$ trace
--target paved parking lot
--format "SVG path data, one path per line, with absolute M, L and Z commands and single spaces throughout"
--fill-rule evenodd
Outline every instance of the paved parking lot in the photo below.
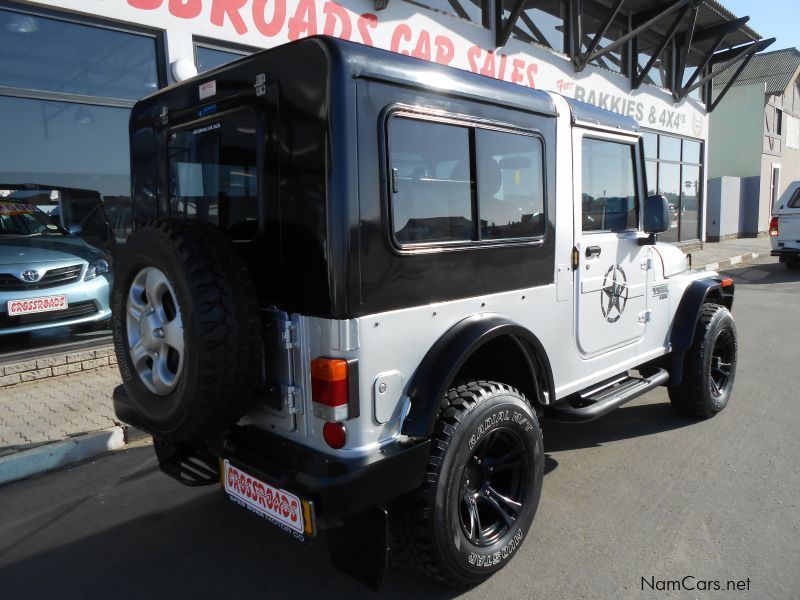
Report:
M 797 340 L 800 333 L 800 278 L 769 260 L 736 272 L 738 285 L 735 313 L 741 338 L 740 363 L 734 396 L 728 409 L 710 421 L 694 422 L 675 417 L 661 389 L 595 422 L 578 427 L 544 422 L 547 468 L 541 505 L 532 532 L 509 567 L 473 590 L 450 590 L 413 573 L 393 569 L 381 594 L 388 598 L 636 598 L 649 597 L 794 599 L 800 597 L 800 474 L 798 470 L 800 415 L 797 405 Z M 186 488 L 159 474 L 150 448 L 141 446 L 51 475 L 0 488 L 0 580 L 5 597 L 14 598 L 70 597 L 161 598 L 236 597 L 294 598 L 373 597 L 373 593 L 333 568 L 322 543 L 305 547 L 225 499 L 217 488 Z M 648 589 L 674 581 L 733 581 L 750 589 L 732 594 L 697 590 L 665 594 Z

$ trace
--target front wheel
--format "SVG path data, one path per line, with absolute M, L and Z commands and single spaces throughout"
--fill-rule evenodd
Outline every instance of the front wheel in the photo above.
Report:
M 685 354 L 683 380 L 681 384 L 668 390 L 671 403 L 678 413 L 686 416 L 698 418 L 709 418 L 726 408 L 730 397 L 736 372 L 738 351 L 737 334 L 734 320 L 726 307 L 714 304 L 704 304 L 699 317 L 692 346 Z
M 392 512 L 393 533 L 400 551 L 406 559 L 425 573 L 450 585 L 462 585 L 480 582 L 506 565 L 516 552 L 527 534 L 538 506 L 544 471 L 543 442 L 538 420 L 523 396 L 513 388 L 497 382 L 473 382 L 448 390 L 445 407 L 438 420 L 424 484 L 421 488 L 400 499 Z

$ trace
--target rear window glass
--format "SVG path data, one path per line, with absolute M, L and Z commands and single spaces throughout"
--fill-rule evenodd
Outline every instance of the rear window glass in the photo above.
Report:
M 242 111 L 192 128 L 173 131 L 170 136 L 169 148 L 170 166 L 170 213 L 174 216 L 206 220 L 227 231 L 233 240 L 252 240 L 258 235 L 256 124 L 255 115 L 249 111 Z
M 787 205 L 787 208 L 800 208 L 800 187 L 795 192 L 793 196 Z

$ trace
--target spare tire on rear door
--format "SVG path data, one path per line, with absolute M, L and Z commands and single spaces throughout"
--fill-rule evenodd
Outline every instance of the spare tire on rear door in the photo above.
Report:
M 261 352 L 260 329 L 255 292 L 248 273 L 236 251 L 218 228 L 204 221 L 165 219 L 144 226 L 131 236 L 117 259 L 114 278 L 112 327 L 116 352 L 124 386 L 144 423 L 152 433 L 176 442 L 198 439 L 231 426 L 242 416 L 255 396 L 261 375 Z

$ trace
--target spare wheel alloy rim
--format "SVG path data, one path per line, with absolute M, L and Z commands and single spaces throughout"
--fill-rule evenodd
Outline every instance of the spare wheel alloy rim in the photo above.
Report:
M 126 312 L 127 334 L 130 357 L 136 372 L 147 389 L 158 396 L 166 396 L 174 390 L 178 383 L 184 357 L 185 346 L 182 317 L 181 312 L 173 286 L 164 273 L 156 267 L 149 266 L 142 269 L 134 278 L 130 287 L 126 303 Z

